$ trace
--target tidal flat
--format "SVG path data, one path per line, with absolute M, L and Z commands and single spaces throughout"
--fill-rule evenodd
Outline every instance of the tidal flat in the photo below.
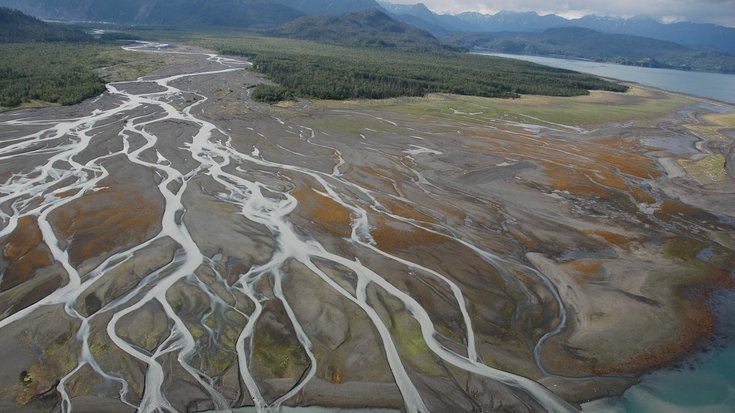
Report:
M 525 96 L 512 100 L 443 95 L 363 101 L 294 101 L 271 106 L 250 100 L 251 86 L 267 82 L 242 59 L 218 56 L 198 48 L 141 44 L 130 51 L 165 56 L 164 66 L 136 81 L 110 83 L 105 94 L 75 106 L 20 110 L 0 114 L 0 360 L 0 410 L 10 412 L 85 411 L 218 411 L 306 406 L 395 409 L 408 412 L 447 411 L 574 412 L 584 402 L 622 393 L 647 372 L 670 365 L 706 345 L 715 328 L 708 300 L 713 291 L 733 287 L 735 260 L 733 106 L 635 86 L 627 93 L 598 92 L 571 98 Z

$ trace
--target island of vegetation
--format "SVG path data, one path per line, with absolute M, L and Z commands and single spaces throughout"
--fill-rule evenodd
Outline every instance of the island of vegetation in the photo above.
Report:
M 108 80 L 133 79 L 156 67 L 147 57 L 123 51 L 116 41 L 103 42 L 77 29 L 46 23 L 12 9 L 0 8 L 0 110 L 22 106 L 71 105 L 102 93 Z M 116 70 L 100 73 L 99 68 L 118 66 Z M 119 65 L 136 62 L 125 67 Z

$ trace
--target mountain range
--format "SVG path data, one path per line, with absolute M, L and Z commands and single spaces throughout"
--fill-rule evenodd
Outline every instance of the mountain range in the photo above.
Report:
M 735 73 L 735 56 L 715 51 L 703 51 L 693 50 L 673 42 L 632 35 L 603 33 L 590 29 L 574 27 L 563 27 L 546 30 L 540 33 L 522 33 L 510 32 L 488 33 L 467 33 L 455 34 L 443 39 L 448 43 L 459 47 L 505 53 L 575 58 L 637 66 L 685 70 L 714 71 L 728 73 Z
M 380 9 L 381 7 L 375 0 L 341 0 L 337 1 L 331 0 L 274 0 L 277 2 L 308 15 L 333 16 L 373 9 Z
M 294 20 L 274 30 L 268 32 L 268 34 L 277 36 L 317 41 L 347 46 L 391 48 L 413 50 L 434 51 L 446 48 L 439 40 L 426 31 L 392 18 L 383 11 L 375 8 L 363 11 L 343 14 L 338 16 L 305 16 Z
M 154 25 L 168 25 L 187 26 L 208 25 L 242 27 L 273 27 L 292 20 L 305 14 L 276 1 L 268 0 L 131 0 L 0 0 L 0 6 L 12 7 L 42 19 L 126 23 Z
M 735 29 L 718 25 L 684 22 L 665 24 L 646 16 L 638 16 L 630 18 L 608 17 L 589 15 L 574 20 L 551 14 L 542 16 L 534 12 L 518 12 L 502 11 L 493 15 L 471 12 L 453 15 L 432 13 L 424 4 L 408 5 L 398 5 L 384 2 L 380 5 L 392 13 L 398 18 L 427 30 L 438 36 L 445 36 L 449 33 L 466 32 L 542 32 L 548 29 L 563 27 L 576 27 L 587 28 L 606 33 L 634 35 L 673 42 L 692 48 L 704 50 L 717 50 L 735 55 Z
M 707 59 L 706 70 L 714 70 L 722 62 L 727 65 L 726 59 L 721 59 L 715 52 L 735 54 L 735 28 L 687 22 L 664 24 L 649 17 L 636 17 L 628 19 L 612 17 L 588 16 L 577 19 L 567 19 L 554 15 L 540 15 L 534 12 L 501 12 L 491 15 L 474 12 L 467 12 L 454 15 L 434 13 L 423 4 L 401 5 L 370 0 L 82 0 L 0 0 L 0 6 L 12 7 L 42 19 L 85 21 L 99 21 L 153 25 L 202 26 L 227 26 L 281 31 L 282 35 L 319 40 L 333 41 L 346 34 L 357 35 L 355 22 L 322 18 L 377 9 L 404 23 L 424 30 L 439 38 L 453 38 L 456 44 L 480 46 L 495 50 L 509 45 L 509 35 L 503 35 L 504 46 L 498 46 L 499 36 L 473 36 L 472 33 L 524 33 L 521 40 L 517 35 L 515 40 L 524 42 L 526 53 L 543 50 L 547 53 L 598 59 L 596 52 L 603 53 L 602 60 L 645 62 L 666 67 L 698 67 L 697 63 L 688 65 L 686 59 Z M 677 52 L 669 45 L 663 48 L 667 53 L 665 61 L 655 62 L 662 54 L 639 56 L 644 50 L 657 51 L 649 42 L 625 41 L 621 38 L 605 38 L 585 32 L 584 38 L 565 37 L 569 47 L 561 54 L 548 39 L 539 40 L 544 31 L 563 27 L 588 28 L 602 33 L 645 37 L 678 44 L 697 51 L 681 50 Z M 369 28 L 370 22 L 363 22 L 358 40 L 340 39 L 342 44 L 352 43 L 381 42 L 395 46 L 402 44 L 401 35 L 412 36 L 408 43 L 424 38 L 428 44 L 437 40 L 380 18 L 383 32 L 388 27 L 401 27 L 402 33 L 388 31 L 376 37 L 379 27 Z M 635 50 L 610 57 L 609 43 L 612 39 L 615 44 L 627 44 Z M 579 56 L 579 47 L 597 49 L 585 51 L 586 56 Z M 457 42 L 458 36 L 465 39 Z

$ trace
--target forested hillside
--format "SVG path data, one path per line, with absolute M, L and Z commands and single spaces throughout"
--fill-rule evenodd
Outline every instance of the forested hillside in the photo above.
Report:
M 29 14 L 43 18 L 80 21 L 98 21 L 122 23 L 137 23 L 161 25 L 184 26 L 210 25 L 244 27 L 275 27 L 304 14 L 273 0 L 168 0 L 164 1 L 152 0 L 100 0 L 88 1 L 66 0 L 0 0 L 0 4 L 17 8 Z
M 436 50 L 444 48 L 440 42 L 429 33 L 408 24 L 395 20 L 380 10 L 373 9 L 365 11 L 337 16 L 310 16 L 297 19 L 284 25 L 270 33 L 277 36 L 317 41 L 341 45 L 379 47 L 419 50 Z
M 35 41 L 50 41 L 54 42 L 63 41 L 89 41 L 93 39 L 83 32 L 76 30 L 72 30 L 48 24 L 30 16 L 28 16 L 17 10 L 0 7 L 0 43 L 22 42 Z

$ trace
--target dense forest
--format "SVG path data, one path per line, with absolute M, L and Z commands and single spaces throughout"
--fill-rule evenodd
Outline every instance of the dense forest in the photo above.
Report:
M 15 10 L 0 8 L 0 110 L 16 107 L 34 101 L 40 104 L 74 104 L 105 91 L 105 81 L 96 74 L 94 69 L 121 63 L 130 58 L 129 53 L 121 50 L 118 44 L 106 43 L 114 41 L 114 35 L 109 39 L 96 39 L 77 29 L 49 24 Z M 127 39 L 131 36 L 119 34 Z
M 89 43 L 29 43 L 0 44 L 0 109 L 16 107 L 27 102 L 38 101 L 65 105 L 77 103 L 87 98 L 97 95 L 105 90 L 105 81 L 96 74 L 94 69 L 115 65 L 132 59 L 135 55 L 124 51 L 117 46 Z
M 105 83 L 89 67 L 99 67 L 97 47 L 85 45 L 61 44 L 27 43 L 25 44 L 8 44 L 0 45 L 0 80 L 0 106 L 13 107 L 32 100 L 63 104 L 72 104 L 99 93 L 105 90 Z
M 272 101 L 282 97 L 294 96 L 325 99 L 369 98 L 374 99 L 403 96 L 422 96 L 428 93 L 438 92 L 489 97 L 512 98 L 524 94 L 571 96 L 588 94 L 590 90 L 626 91 L 626 87 L 591 76 L 515 60 L 451 52 L 416 52 L 374 48 L 351 48 L 299 40 L 253 36 L 237 36 L 227 39 L 209 38 L 198 43 L 224 54 L 245 56 L 253 62 L 255 68 L 278 84 L 278 88 L 262 86 L 255 89 L 253 96 L 264 101 Z

